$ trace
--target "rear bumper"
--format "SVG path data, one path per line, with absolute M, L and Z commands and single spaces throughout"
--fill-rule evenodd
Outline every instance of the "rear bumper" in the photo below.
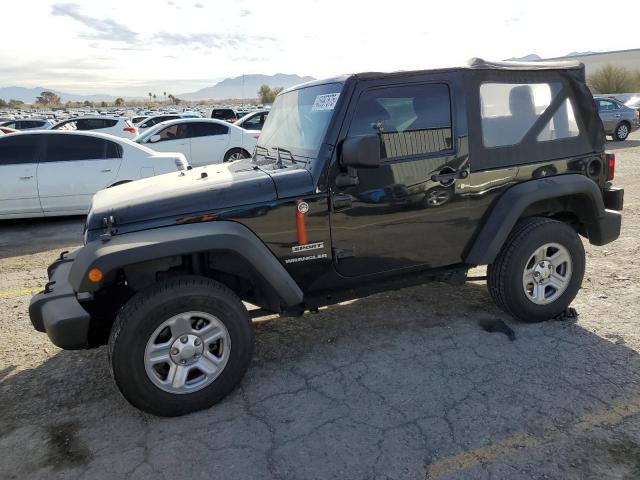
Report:
M 619 237 L 621 229 L 622 214 L 620 213 L 623 209 L 624 197 L 624 189 L 614 187 L 610 187 L 602 190 L 603 203 L 605 207 L 604 216 L 588 228 L 589 232 L 589 240 L 591 244 L 600 246 L 614 241 Z
M 29 310 L 30 319 L 35 329 L 42 332 L 46 332 L 52 343 L 61 348 L 69 350 L 88 348 L 88 333 L 90 321 L 90 315 L 80 304 L 74 291 L 68 280 L 68 276 L 75 257 L 75 252 L 67 256 L 62 256 L 48 268 L 49 281 L 44 290 L 33 297 L 30 303 Z

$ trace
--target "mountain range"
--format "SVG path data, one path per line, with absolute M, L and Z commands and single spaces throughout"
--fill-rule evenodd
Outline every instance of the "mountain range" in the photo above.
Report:
M 287 88 L 299 84 L 315 80 L 314 77 L 291 74 L 278 74 L 272 75 L 252 74 L 231 78 L 225 79 L 210 87 L 207 87 L 194 92 L 179 94 L 177 98 L 188 100 L 200 100 L 209 99 L 216 100 L 240 98 L 252 98 L 257 97 L 259 88 L 266 84 L 272 88 L 279 87 Z
M 279 87 L 287 88 L 302 83 L 314 80 L 311 76 L 301 76 L 293 74 L 277 74 L 273 75 L 251 74 L 238 77 L 225 79 L 213 85 L 194 92 L 189 92 L 176 95 L 181 100 L 215 100 L 249 98 L 257 97 L 259 88 L 265 84 L 272 88 Z M 73 101 L 87 101 L 98 102 L 102 101 L 113 102 L 118 96 L 107 94 L 97 94 L 85 95 L 69 93 L 43 87 L 28 88 L 14 86 L 10 87 L 0 87 L 0 99 L 8 100 L 13 99 L 32 104 L 43 91 L 50 91 L 61 97 L 62 102 Z M 135 99 L 147 99 L 141 96 L 124 96 L 124 100 Z

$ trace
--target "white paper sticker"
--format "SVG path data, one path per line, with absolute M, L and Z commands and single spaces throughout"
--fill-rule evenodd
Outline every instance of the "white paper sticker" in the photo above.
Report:
M 330 94 L 325 94 L 317 96 L 312 107 L 312 111 L 325 111 L 334 109 L 338 99 L 340 93 L 332 93 Z

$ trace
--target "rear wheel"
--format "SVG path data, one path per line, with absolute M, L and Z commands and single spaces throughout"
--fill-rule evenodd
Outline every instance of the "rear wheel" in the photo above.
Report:
M 625 141 L 628 136 L 630 132 L 630 126 L 625 122 L 621 122 L 616 128 L 613 135 L 613 139 L 619 141 Z
M 564 311 L 574 299 L 581 285 L 584 274 L 585 256 L 583 245 L 577 233 L 568 225 L 555 220 L 543 218 L 531 218 L 518 223 L 503 246 L 494 263 L 488 266 L 487 279 L 489 291 L 496 304 L 512 316 L 527 322 L 539 322 L 555 317 Z
M 109 342 L 110 363 L 115 380 L 124 397 L 133 405 L 149 413 L 162 416 L 177 416 L 210 407 L 229 393 L 240 381 L 247 369 L 253 349 L 253 329 L 247 311 L 238 297 L 224 285 L 202 277 L 182 277 L 157 284 L 133 297 L 123 308 L 114 323 Z
M 245 150 L 240 148 L 235 148 L 230 150 L 225 154 L 223 162 L 227 162 L 246 158 L 250 158 L 251 155 Z

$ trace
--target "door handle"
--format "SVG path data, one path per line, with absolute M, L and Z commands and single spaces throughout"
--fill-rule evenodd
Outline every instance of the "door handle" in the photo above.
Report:
M 620 114 L 616 114 L 615 117 L 618 118 L 622 116 Z
M 110 172 L 111 172 L 111 169 L 102 169 L 101 172 L 105 173 Z
M 348 194 L 336 194 L 331 197 L 331 207 L 334 212 L 350 208 L 352 205 L 352 201 L 353 197 Z
M 447 171 L 443 170 L 441 173 L 432 175 L 430 179 L 434 182 L 438 182 L 444 185 L 450 185 L 454 180 L 467 178 L 469 174 L 467 170 L 453 171 Z
M 20 179 L 22 180 L 26 180 L 31 179 L 34 177 L 32 176 L 21 176 Z

